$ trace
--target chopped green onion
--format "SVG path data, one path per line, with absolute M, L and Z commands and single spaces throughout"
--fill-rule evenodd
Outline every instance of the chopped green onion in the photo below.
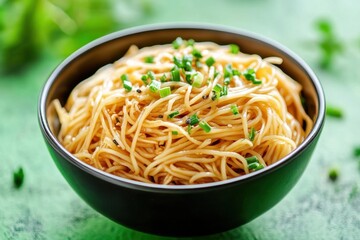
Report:
M 186 41 L 186 45 L 189 46 L 194 46 L 195 42 L 195 40 L 194 39 L 190 39 Z
M 261 164 L 257 162 L 253 162 L 253 163 L 248 164 L 248 168 L 249 170 L 253 170 L 257 169 L 260 165 Z
M 188 125 L 187 130 L 188 134 L 190 134 L 192 127 L 192 125 Z
M 233 69 L 232 72 L 233 76 L 239 76 L 240 74 L 239 70 L 235 69 Z
M 171 113 L 168 115 L 168 119 L 169 117 L 170 119 L 175 117 L 176 116 L 180 114 L 179 111 L 175 111 Z
M 200 50 L 194 48 L 192 51 L 192 55 L 196 58 L 202 58 L 203 57 L 200 51 Z
M 246 79 L 250 81 L 254 84 L 260 84 L 263 82 L 260 80 L 256 79 L 256 77 L 255 70 L 251 68 L 250 68 L 246 70 L 243 74 Z
M 175 49 L 179 49 L 183 42 L 183 39 L 181 37 L 177 37 L 172 43 L 173 48 Z
M 149 71 L 147 75 L 148 75 L 148 79 L 149 78 L 152 80 L 156 79 L 155 78 L 154 72 L 150 71 Z
M 143 75 L 141 78 L 141 79 L 146 86 L 149 84 L 147 80 L 148 78 L 148 76 L 147 75 Z
M 358 147 L 355 147 L 353 153 L 355 157 L 360 157 L 360 146 L 356 146 Z
M 185 75 L 186 82 L 189 84 L 192 84 L 192 80 L 194 73 L 192 72 L 186 72 Z
M 182 60 L 182 66 L 183 66 L 182 68 L 186 71 L 191 71 L 192 69 L 192 57 L 190 56 L 184 56 Z
M 183 66 L 182 60 L 174 56 L 173 59 L 174 63 L 178 68 L 182 68 Z
M 239 46 L 235 44 L 231 44 L 229 45 L 230 51 L 232 54 L 238 54 L 239 52 Z
M 236 105 L 232 105 L 231 108 L 232 113 L 235 115 L 239 114 L 238 107 Z
M 166 76 L 167 75 L 163 74 L 160 79 L 161 82 L 166 82 L 167 78 L 166 80 Z
M 246 79 L 250 81 L 254 81 L 256 78 L 254 69 L 250 68 L 246 70 L 243 74 Z
M 215 59 L 213 57 L 209 57 L 205 62 L 207 66 L 211 67 L 215 62 Z
M 331 168 L 329 171 L 328 175 L 330 180 L 332 181 L 336 181 L 339 175 L 338 169 L 334 168 Z
M 219 99 L 222 93 L 222 91 L 223 89 L 221 85 L 217 84 L 214 86 L 212 93 L 213 92 L 212 100 L 214 100 Z
M 211 130 L 211 126 L 204 120 L 203 120 L 199 122 L 199 126 L 207 133 L 209 133 Z
M 224 79 L 224 83 L 225 85 L 229 85 L 230 83 L 230 77 L 229 79 L 228 77 Z
M 248 164 L 254 163 L 255 162 L 259 162 L 257 157 L 256 156 L 253 156 L 245 158 Z
M 127 75 L 126 74 L 122 74 L 124 75 L 121 75 L 121 79 L 123 83 L 123 85 L 126 91 L 128 91 L 128 92 L 132 90 L 132 84 L 129 80 Z
M 178 135 L 178 131 L 172 131 L 172 133 L 171 131 L 172 135 Z
M 160 97 L 163 98 L 171 94 L 171 90 L 170 87 L 167 87 L 160 89 L 159 92 Z
M 233 74 L 233 70 L 231 64 L 227 64 L 225 67 L 224 72 L 224 78 L 232 78 Z
M 204 78 L 202 73 L 200 72 L 196 72 L 193 77 L 193 79 L 192 86 L 198 88 L 200 88 L 201 87 L 203 82 L 203 78 Z
M 264 168 L 264 166 L 262 164 L 259 164 L 259 166 L 253 170 L 256 171 Z
M 342 118 L 343 116 L 343 112 L 341 108 L 333 106 L 327 106 L 326 109 L 326 115 L 337 118 Z
M 174 81 L 180 81 L 180 73 L 178 68 L 176 68 L 172 70 L 171 73 L 171 80 Z
M 158 91 L 161 85 L 161 82 L 160 82 L 156 80 L 152 80 L 149 86 L 150 90 L 155 93 L 156 92 Z
M 19 168 L 15 171 L 13 173 L 13 181 L 16 188 L 20 188 L 22 186 L 24 179 L 24 172 L 22 167 Z
M 262 81 L 257 79 L 256 79 L 252 81 L 253 84 L 258 85 L 262 83 Z
M 195 63 L 195 64 L 197 68 L 201 68 L 202 66 L 202 64 L 198 59 Z
M 216 70 L 215 69 L 214 76 L 214 80 L 220 73 L 220 72 Z
M 197 115 L 195 114 L 193 114 L 193 115 L 189 117 L 186 121 L 186 123 L 192 126 L 197 124 L 199 123 L 199 119 Z
M 255 129 L 256 128 L 252 127 L 249 133 L 249 139 L 250 141 L 254 141 L 254 140 L 256 133 Z
M 221 96 L 225 96 L 228 95 L 228 87 L 226 84 L 225 87 L 224 85 L 221 93 Z
M 154 56 L 147 56 L 144 58 L 144 62 L 147 63 L 154 63 Z

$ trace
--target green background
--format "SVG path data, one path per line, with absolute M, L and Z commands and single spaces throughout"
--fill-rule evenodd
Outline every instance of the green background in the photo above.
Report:
M 292 0 L 268 0 L 180 1 L 155 0 L 146 2 L 151 8 L 150 14 L 142 14 L 121 10 L 121 3 L 118 10 L 123 22 L 121 28 L 152 23 L 177 22 L 192 22 L 213 23 L 242 28 L 271 38 L 288 47 L 301 57 L 311 66 L 322 82 L 328 104 L 337 106 L 343 109 L 345 116 L 341 119 L 328 117 L 316 150 L 303 176 L 293 190 L 276 206 L 250 223 L 228 232 L 200 239 L 359 239 L 360 233 L 360 159 L 353 155 L 354 147 L 359 146 L 360 94 L 360 2 L 347 0 Z M 31 66 L 17 74 L 0 76 L 0 239 L 170 239 L 137 232 L 123 227 L 100 215 L 84 203 L 67 184 L 56 168 L 48 153 L 41 135 L 37 119 L 37 104 L 40 90 L 51 72 L 63 58 L 45 52 Z M 316 20 L 326 18 L 332 23 L 336 36 L 343 44 L 344 51 L 335 58 L 331 68 L 323 69 L 319 67 L 320 51 L 316 43 L 319 39 L 319 33 L 314 26 Z M 25 182 L 19 190 L 15 188 L 12 181 L 12 172 L 21 165 L 25 172 Z M 328 179 L 328 170 L 334 167 L 338 168 L 340 174 L 338 180 L 333 182 Z

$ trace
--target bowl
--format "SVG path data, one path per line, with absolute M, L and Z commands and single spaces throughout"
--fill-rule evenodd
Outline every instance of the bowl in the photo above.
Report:
M 45 83 L 39 99 L 38 116 L 41 130 L 50 153 L 57 167 L 70 185 L 80 197 L 98 212 L 118 223 L 129 228 L 148 233 L 169 236 L 193 236 L 214 234 L 235 228 L 252 220 L 273 207 L 292 189 L 303 173 L 313 152 L 321 132 L 324 121 L 325 103 L 322 87 L 317 77 L 305 62 L 285 47 L 271 40 L 243 30 L 214 25 L 188 24 L 163 24 L 138 27 L 116 32 L 98 39 L 86 45 L 65 59 L 52 73 Z M 313 129 L 302 143 L 290 154 L 264 169 L 232 179 L 211 183 L 182 186 L 174 186 L 143 183 L 115 176 L 99 170 L 78 160 L 64 148 L 56 138 L 57 127 L 51 126 L 47 117 L 56 117 L 55 113 L 47 110 L 49 103 L 56 98 L 64 104 L 70 92 L 79 82 L 93 74 L 99 68 L 120 58 L 132 44 L 142 47 L 169 43 L 179 36 L 185 39 L 193 39 L 197 41 L 210 41 L 220 44 L 228 44 L 233 43 L 239 45 L 242 52 L 258 54 L 262 57 L 275 56 L 282 58 L 284 62 L 279 66 L 283 71 L 303 85 L 309 114 L 314 121 Z

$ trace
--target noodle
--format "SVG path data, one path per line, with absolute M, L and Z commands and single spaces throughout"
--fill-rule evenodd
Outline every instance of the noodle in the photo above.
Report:
M 304 139 L 312 128 L 313 122 L 303 108 L 300 97 L 302 86 L 272 64 L 281 64 L 282 60 L 276 57 L 263 59 L 257 55 L 248 55 L 241 52 L 231 52 L 229 46 L 221 46 L 207 41 L 188 45 L 185 40 L 178 48 L 170 44 L 147 47 L 140 49 L 131 45 L 126 55 L 117 61 L 98 70 L 94 75 L 79 84 L 73 89 L 64 107 L 56 98 L 49 107 L 56 109 L 60 126 L 58 138 L 62 145 L 77 158 L 99 169 L 118 176 L 142 182 L 175 185 L 204 183 L 225 180 L 253 172 L 274 163 L 294 150 Z

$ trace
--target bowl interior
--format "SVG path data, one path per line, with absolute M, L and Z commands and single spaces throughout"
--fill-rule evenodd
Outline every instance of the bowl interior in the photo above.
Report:
M 97 69 L 122 57 L 131 45 L 136 45 L 142 47 L 154 45 L 171 43 L 177 37 L 181 37 L 184 39 L 193 39 L 196 41 L 211 41 L 220 44 L 237 44 L 242 52 L 250 54 L 257 54 L 264 58 L 274 56 L 282 58 L 283 62 L 279 67 L 288 75 L 299 82 L 303 87 L 303 92 L 307 105 L 307 110 L 309 114 L 315 122 L 314 128 L 307 138 L 319 131 L 323 122 L 324 102 L 322 90 L 320 84 L 312 71 L 305 63 L 289 50 L 277 43 L 265 38 L 246 32 L 240 30 L 228 29 L 221 27 L 215 27 L 191 25 L 187 26 L 171 25 L 173 26 L 156 26 L 132 29 L 111 34 L 97 40 L 83 47 L 69 57 L 53 72 L 45 86 L 41 97 L 40 116 L 43 116 L 45 128 L 52 136 L 55 140 L 59 128 L 59 124 L 50 125 L 49 118 L 56 119 L 56 112 L 52 109 L 48 110 L 48 106 L 53 99 L 59 99 L 62 104 L 65 103 L 72 89 L 81 81 L 95 73 Z M 56 144 L 61 145 L 56 140 Z

